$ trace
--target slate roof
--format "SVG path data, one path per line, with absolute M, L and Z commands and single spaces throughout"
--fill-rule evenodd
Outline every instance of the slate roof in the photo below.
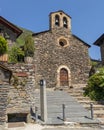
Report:
M 22 30 L 7 20 L 1 16 L 0 17 L 0 23 L 4 25 L 18 35 L 17 36 L 17 38 L 20 34 L 21 36 Z
M 101 46 L 99 45 L 103 44 L 104 36 L 104 34 L 102 34 L 93 44 L 97 46 Z
M 50 15 L 54 13 L 60 13 L 58 12 L 63 13 L 66 15 L 71 18 L 72 17 L 63 11 L 64 10 L 58 10 L 60 11 L 52 12 L 51 11 Z

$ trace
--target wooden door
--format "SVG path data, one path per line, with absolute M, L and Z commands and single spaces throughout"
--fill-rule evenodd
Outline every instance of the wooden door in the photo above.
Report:
M 63 67 L 60 71 L 60 86 L 68 86 L 68 71 L 64 68 Z

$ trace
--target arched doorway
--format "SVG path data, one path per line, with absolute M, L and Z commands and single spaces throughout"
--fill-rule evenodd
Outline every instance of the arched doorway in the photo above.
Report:
M 68 77 L 68 73 L 67 69 L 63 68 L 60 70 L 60 86 L 68 86 L 69 84 Z
M 57 74 L 57 86 L 56 84 L 57 87 L 66 86 L 70 86 L 71 84 L 71 74 L 70 70 L 67 66 L 63 65 L 62 65 L 58 67 Z

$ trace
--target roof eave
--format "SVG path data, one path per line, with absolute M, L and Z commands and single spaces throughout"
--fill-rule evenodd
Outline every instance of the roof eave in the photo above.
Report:
M 93 45 L 100 46 L 101 45 L 103 40 L 104 40 L 104 34 L 102 34 L 93 44 Z
M 39 32 L 37 33 L 33 33 L 32 36 L 40 35 L 41 34 L 45 33 L 50 32 L 50 30 L 46 30 L 46 31 Z
M 57 13 L 61 12 L 65 14 L 66 15 L 71 18 L 71 16 L 66 13 L 62 10 L 58 10 L 60 11 L 52 12 L 48 15 L 54 14 L 52 13 Z
M 85 42 L 81 39 L 75 35 L 73 33 L 73 36 L 82 42 L 87 46 L 88 46 L 89 49 L 91 46 L 90 44 L 89 46 L 89 44 Z
M 1 16 L 0 15 L 0 20 L 2 24 L 6 24 L 4 25 L 6 26 L 12 30 L 13 32 L 17 34 L 17 37 L 21 35 L 23 31 L 19 28 L 7 20 Z

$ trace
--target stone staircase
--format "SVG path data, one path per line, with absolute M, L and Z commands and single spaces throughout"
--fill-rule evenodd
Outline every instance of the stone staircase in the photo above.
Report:
M 90 111 L 90 104 L 93 103 L 94 117 L 94 118 L 99 120 L 102 127 L 104 128 L 104 104 L 99 104 L 98 102 L 94 101 L 93 101 L 88 97 L 84 97 L 83 93 L 84 91 L 83 92 L 83 87 L 81 88 L 77 89 L 79 88 L 72 89 L 74 88 L 67 90 L 67 91 L 70 95 L 76 99 L 79 103 L 83 105 L 84 108 Z
M 92 121 L 91 116 L 91 115 L 89 111 L 84 108 L 78 101 L 71 96 L 69 96 L 73 93 L 70 93 L 70 94 L 64 91 L 55 90 L 57 91 L 49 90 L 47 90 L 47 104 L 48 118 L 46 123 L 45 121 L 45 124 L 50 125 L 64 125 L 66 123 L 70 124 L 70 123 L 75 125 L 88 126 L 97 126 L 99 125 L 99 121 L 97 119 L 93 119 Z M 38 89 L 35 93 L 35 104 L 38 108 L 38 114 L 39 118 L 41 116 L 40 113 L 40 98 L 39 91 Z M 65 104 L 65 119 L 66 119 L 64 122 L 63 117 L 63 113 L 62 104 Z

